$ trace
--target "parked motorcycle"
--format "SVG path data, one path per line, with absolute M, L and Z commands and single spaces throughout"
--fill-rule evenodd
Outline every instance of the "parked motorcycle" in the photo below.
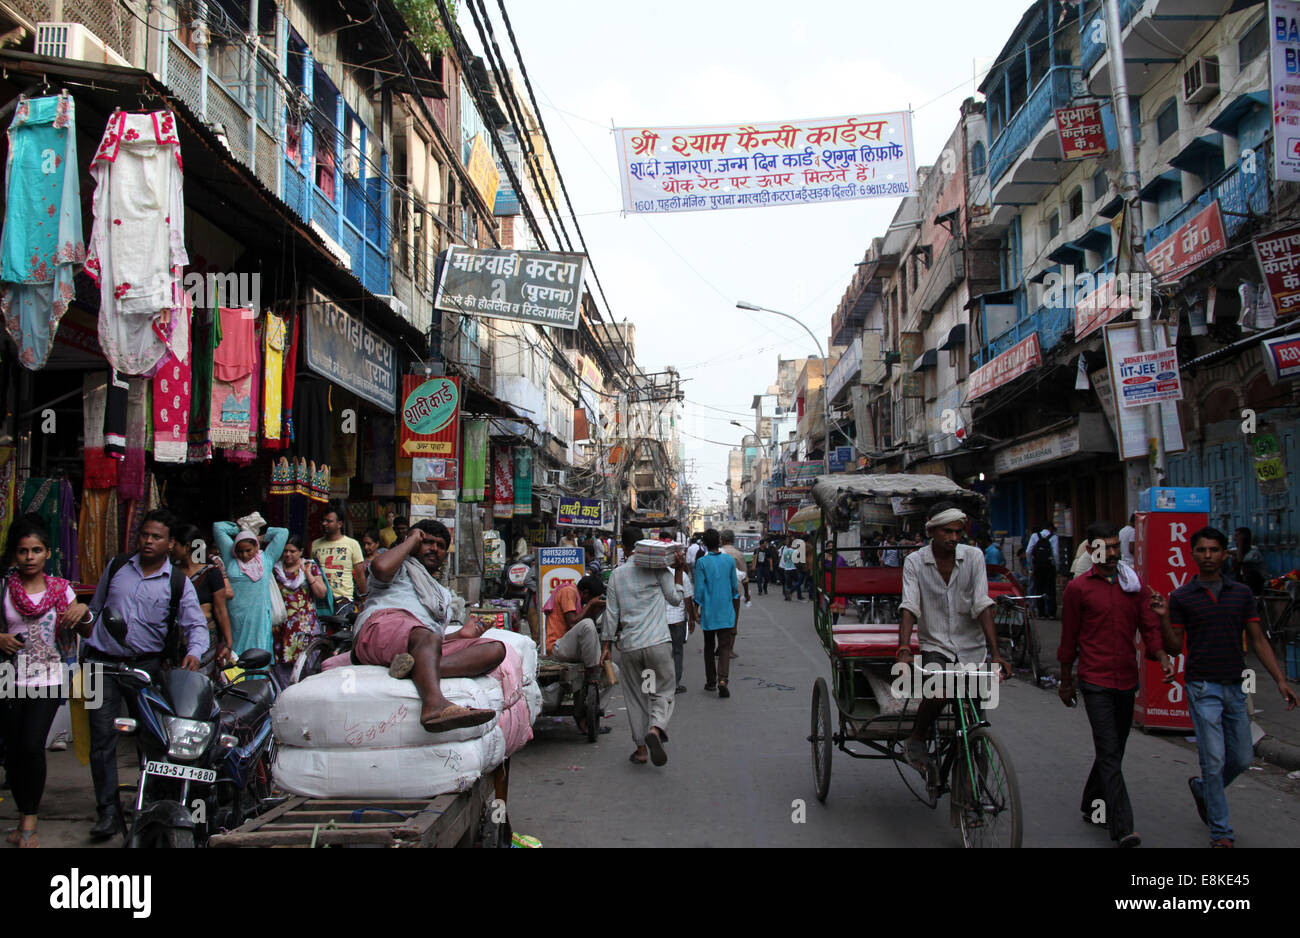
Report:
M 127 836 L 127 847 L 189 847 L 205 845 L 209 834 L 234 828 L 277 802 L 271 786 L 274 745 L 270 710 L 278 689 L 267 670 L 272 661 L 270 651 L 249 648 L 239 658 L 243 679 L 222 687 L 200 672 L 175 668 L 160 672 L 156 678 L 129 662 L 103 665 L 105 675 L 114 674 L 124 690 L 134 695 L 136 717 L 118 717 L 113 723 L 119 734 L 135 736 L 143 767 L 136 789 L 133 820 Z M 104 609 L 101 616 L 110 635 L 128 650 L 126 622 L 114 610 Z M 215 648 L 200 663 L 200 670 L 215 657 Z

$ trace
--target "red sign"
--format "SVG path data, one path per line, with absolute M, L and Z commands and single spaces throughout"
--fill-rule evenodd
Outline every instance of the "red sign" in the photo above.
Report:
M 1135 567 L 1144 588 L 1150 586 L 1166 596 L 1195 576 L 1196 566 L 1191 552 L 1190 535 L 1208 523 L 1208 513 L 1161 512 L 1138 512 L 1136 516 Z M 1186 699 L 1185 678 L 1185 650 L 1174 657 L 1177 674 L 1174 683 L 1165 684 L 1159 662 L 1148 661 L 1139 639 L 1139 687 L 1135 708 L 1135 723 L 1140 726 L 1189 731 L 1193 728 Z
M 1266 372 L 1271 383 L 1276 384 L 1300 378 L 1300 337 L 1281 337 L 1274 339 L 1266 340 L 1261 343 L 1261 351 Z
M 1162 284 L 1171 284 L 1227 248 L 1227 244 L 1219 204 L 1217 199 L 1161 242 L 1147 254 L 1148 265 Z
M 512 450 L 508 447 L 496 447 L 493 454 L 493 516 L 497 518 L 511 518 L 514 513 L 514 480 Z
M 1065 161 L 1103 155 L 1108 152 L 1099 104 L 1092 103 L 1054 109 L 1058 133 Z
M 404 375 L 402 385 L 401 410 L 398 421 L 400 455 L 405 457 L 420 456 L 433 456 L 451 459 L 457 459 L 460 430 L 459 410 L 460 396 L 460 377 Z
M 1129 294 L 1128 288 L 1136 275 L 1126 275 L 1122 277 L 1114 276 L 1097 286 L 1095 290 L 1077 301 L 1075 312 L 1075 331 L 1076 341 L 1080 340 L 1128 310 L 1137 308 L 1138 304 Z
M 1293 228 L 1264 237 L 1256 238 L 1253 243 L 1256 257 L 1269 290 L 1272 295 L 1275 309 L 1278 316 L 1290 315 L 1300 311 L 1300 228 Z
M 968 401 L 972 401 L 1009 382 L 1042 364 L 1041 348 L 1038 333 L 1034 332 L 1027 338 L 982 366 L 970 375 L 968 385 L 969 390 Z

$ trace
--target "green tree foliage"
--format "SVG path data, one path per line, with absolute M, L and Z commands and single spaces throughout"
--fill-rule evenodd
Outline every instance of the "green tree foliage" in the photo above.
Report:
M 411 39 L 420 50 L 440 54 L 446 52 L 450 47 L 450 38 L 442 23 L 436 0 L 395 0 L 395 6 L 402 15 L 411 31 Z M 456 16 L 456 0 L 445 0 L 452 19 Z

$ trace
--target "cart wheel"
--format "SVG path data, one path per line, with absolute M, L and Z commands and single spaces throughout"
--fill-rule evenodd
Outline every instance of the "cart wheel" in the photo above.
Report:
M 1022 809 L 1017 778 L 1006 749 L 987 727 L 979 727 L 968 736 L 969 749 L 960 753 L 954 764 L 951 794 L 958 815 L 964 847 L 972 848 L 1017 848 L 1021 846 L 1023 831 Z
M 1032 619 L 1026 619 L 1024 646 L 1025 653 L 1035 686 L 1039 686 L 1042 673 L 1039 658 L 1039 645 Z
M 600 733 L 600 719 L 602 712 L 598 687 L 593 683 L 587 690 L 585 704 L 585 716 L 587 723 L 587 738 L 589 743 L 595 743 Z
M 810 741 L 812 745 L 812 759 L 816 798 L 821 802 L 826 801 L 830 780 L 833 732 L 831 718 L 829 693 L 825 680 L 819 677 L 814 684 L 812 701 Z

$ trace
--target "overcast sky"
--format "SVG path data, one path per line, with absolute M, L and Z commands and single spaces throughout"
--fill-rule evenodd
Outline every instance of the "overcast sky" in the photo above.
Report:
M 778 317 L 734 308 L 738 298 L 790 313 L 804 321 L 825 345 L 830 320 L 871 238 L 883 234 L 900 200 L 885 198 L 829 205 L 795 205 L 622 217 L 613 126 L 661 126 L 816 118 L 912 108 L 918 165 L 932 163 L 957 121 L 960 102 L 974 93 L 973 74 L 993 60 L 1030 3 L 1026 0 L 935 0 L 925 3 L 835 0 L 812 3 L 779 3 L 754 0 L 673 5 L 595 0 L 507 0 L 507 7 L 594 264 L 617 320 L 630 319 L 637 327 L 637 359 L 648 371 L 674 364 L 686 380 L 685 458 L 694 461 L 696 489 L 716 497 L 726 473 L 727 449 L 692 437 L 738 443 L 744 433 L 728 421 L 752 425 L 751 398 L 775 380 L 777 360 L 817 353 L 806 332 Z M 499 44 L 513 65 L 496 4 L 489 1 Z M 479 48 L 473 21 L 463 9 L 459 21 L 473 48 Z

